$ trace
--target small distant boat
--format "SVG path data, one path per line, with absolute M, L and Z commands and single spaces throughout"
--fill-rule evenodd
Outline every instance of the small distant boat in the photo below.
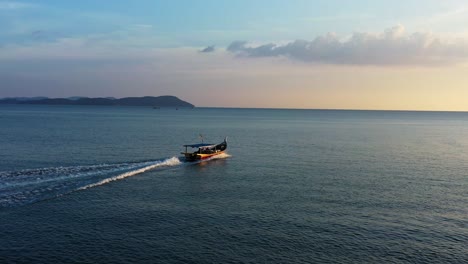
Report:
M 186 161 L 191 161 L 204 160 L 224 153 L 227 148 L 227 136 L 221 144 L 215 144 L 203 143 L 195 144 L 183 145 L 185 148 L 185 152 L 181 152 L 185 157 Z M 194 152 L 188 152 L 188 147 L 193 148 L 197 148 L 198 150 Z

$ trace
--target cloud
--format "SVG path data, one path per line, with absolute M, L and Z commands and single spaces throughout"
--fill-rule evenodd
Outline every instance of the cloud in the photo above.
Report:
M 199 51 L 202 53 L 210 53 L 215 51 L 215 47 L 216 46 L 213 45 L 209 46 Z
M 149 29 L 153 28 L 153 25 L 147 24 L 135 24 L 134 27 L 140 28 Z
M 353 33 L 351 37 L 343 40 L 332 33 L 316 37 L 313 41 L 297 40 L 281 45 L 270 43 L 252 47 L 247 41 L 234 41 L 227 47 L 227 51 L 243 57 L 272 57 L 283 56 L 295 60 L 314 63 L 357 65 L 427 65 L 450 64 L 462 62 L 468 60 L 468 40 L 459 38 L 450 40 L 443 39 L 431 33 L 421 32 L 407 34 L 403 26 L 399 25 L 385 30 L 381 33 Z
M 12 1 L 0 1 L 0 10 L 12 10 L 17 9 L 30 8 L 35 6 L 35 5 L 27 3 Z

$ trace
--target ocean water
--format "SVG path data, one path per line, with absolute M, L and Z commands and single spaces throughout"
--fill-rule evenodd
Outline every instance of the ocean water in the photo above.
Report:
M 155 109 L 139 107 L 51 106 L 0 105 L 0 263 L 441 263 L 468 263 L 468 113 L 430 112 L 238 109 L 198 108 L 192 109 Z M 198 133 L 203 133 L 206 142 L 219 143 L 228 135 L 228 153 L 222 157 L 201 163 L 188 163 L 179 158 L 183 144 L 199 142 Z

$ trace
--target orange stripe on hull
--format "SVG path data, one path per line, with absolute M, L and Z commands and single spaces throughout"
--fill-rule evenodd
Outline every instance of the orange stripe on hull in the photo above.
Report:
M 185 158 L 188 160 L 194 161 L 195 160 L 204 160 L 221 154 L 225 152 L 217 152 L 219 153 L 207 154 L 198 154 L 195 156 L 191 153 L 187 153 L 185 154 Z

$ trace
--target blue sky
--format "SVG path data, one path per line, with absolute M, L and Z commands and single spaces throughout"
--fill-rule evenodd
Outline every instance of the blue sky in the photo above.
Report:
M 187 2 L 182 0 L 170 1 L 152 1 L 148 0 L 134 1 L 44 1 L 27 2 L 11 1 L 0 1 L 0 29 L 2 33 L 1 44 L 30 41 L 31 33 L 37 31 L 48 33 L 50 39 L 75 36 L 86 36 L 92 34 L 103 34 L 115 31 L 127 31 L 138 25 L 151 27 L 150 33 L 163 35 L 166 39 L 152 44 L 165 47 L 182 46 L 196 46 L 212 44 L 227 46 L 231 41 L 240 39 L 262 41 L 273 41 L 295 39 L 309 39 L 321 34 L 332 32 L 343 35 L 350 34 L 354 31 L 378 31 L 397 24 L 403 24 L 409 30 L 430 30 L 458 32 L 464 30 L 463 24 L 457 22 L 457 18 L 439 17 L 459 11 L 465 7 L 464 1 L 438 1 L 434 0 L 418 1 L 314 1 L 306 0 L 286 1 L 282 0 L 256 1 L 222 1 L 208 0 Z
M 284 107 L 299 108 L 463 109 L 464 100 L 445 104 L 435 98 L 448 98 L 448 93 L 457 95 L 468 82 L 463 74 L 468 56 L 467 33 L 468 9 L 466 1 L 411 0 L 401 1 L 316 1 L 308 0 L 282 1 L 276 0 L 238 1 L 148 1 L 62 1 L 54 0 L 32 1 L 0 1 L 0 97 L 15 96 L 132 96 L 172 94 L 202 106 Z M 407 98 L 407 103 L 403 104 L 397 99 L 403 91 Z M 436 83 L 445 88 L 431 88 L 429 92 L 423 89 Z M 386 76 L 390 82 L 380 83 L 376 76 Z M 438 80 L 421 80 L 421 76 L 429 76 Z M 398 87 L 386 87 L 393 82 L 399 83 Z M 329 79 L 343 79 L 343 82 L 334 82 Z

